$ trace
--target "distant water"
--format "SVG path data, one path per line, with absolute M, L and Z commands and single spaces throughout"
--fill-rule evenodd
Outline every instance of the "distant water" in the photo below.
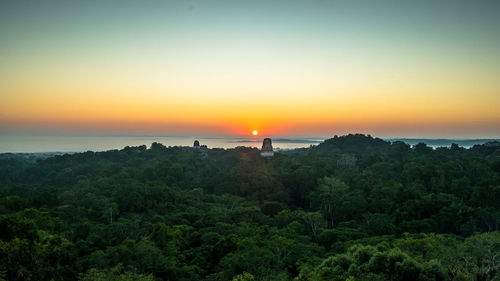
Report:
M 238 146 L 255 147 L 261 148 L 263 137 L 246 137 L 216 136 L 212 137 L 206 136 L 148 136 L 126 135 L 48 135 L 26 134 L 10 134 L 0 133 L 0 153 L 9 152 L 19 153 L 52 152 L 68 152 L 97 151 L 103 151 L 115 149 L 121 149 L 127 146 L 134 146 L 145 145 L 149 147 L 153 142 L 161 143 L 166 146 L 192 146 L 195 139 L 199 140 L 201 145 L 206 145 L 210 148 L 233 148 Z M 476 144 L 480 144 L 493 140 L 491 139 L 457 140 L 447 139 L 424 139 L 393 138 L 384 140 L 391 141 L 402 141 L 412 145 L 423 142 L 432 147 L 449 146 L 454 143 L 467 148 Z M 312 145 L 316 145 L 329 137 L 272 137 L 273 143 L 273 147 L 277 149 L 290 149 L 308 147 Z
M 153 142 L 157 142 L 167 146 L 192 146 L 195 140 L 199 140 L 201 145 L 206 145 L 210 148 L 233 148 L 239 146 L 256 147 L 260 148 L 262 145 L 263 137 L 212 137 L 202 136 L 198 137 L 194 136 L 148 136 L 126 135 L 24 135 L 0 134 L 0 153 L 5 152 L 24 153 L 47 152 L 72 152 L 95 151 L 103 151 L 115 149 L 121 149 L 127 146 L 134 146 L 145 145 L 149 147 Z M 310 138 L 273 138 L 273 147 L 277 149 L 290 149 L 306 147 L 318 144 L 323 141 L 326 137 L 312 137 Z

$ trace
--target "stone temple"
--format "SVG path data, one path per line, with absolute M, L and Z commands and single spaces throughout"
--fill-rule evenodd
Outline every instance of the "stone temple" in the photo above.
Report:
M 270 138 L 265 138 L 263 141 L 263 143 L 261 151 L 261 156 L 266 157 L 273 157 L 274 155 L 273 149 L 272 146 L 272 142 Z

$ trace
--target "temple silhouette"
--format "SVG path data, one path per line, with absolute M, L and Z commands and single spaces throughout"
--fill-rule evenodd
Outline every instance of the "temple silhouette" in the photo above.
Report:
M 274 155 L 272 144 L 272 142 L 270 138 L 265 138 L 263 141 L 263 142 L 261 150 L 261 156 L 266 157 L 273 157 Z

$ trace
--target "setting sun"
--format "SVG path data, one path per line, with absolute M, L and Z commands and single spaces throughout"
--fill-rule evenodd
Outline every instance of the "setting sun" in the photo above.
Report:
M 237 1 L 233 0 L 103 1 L 0 1 L 0 281 L 39 280 L 295 280 L 299 279 L 330 280 L 500 280 L 500 9 L 500 0 L 396 1 L 297 0 Z

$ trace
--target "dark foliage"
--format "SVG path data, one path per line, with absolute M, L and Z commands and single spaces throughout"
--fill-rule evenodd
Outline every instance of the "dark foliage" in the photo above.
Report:
M 197 149 L 185 147 L 166 147 L 159 143 L 104 152 L 90 152 L 61 155 L 40 159 L 12 154 L 0 156 L 0 280 L 310 280 L 500 280 L 500 143 L 489 143 L 466 149 L 456 146 L 433 149 L 422 143 L 411 147 L 401 142 L 388 143 L 380 139 L 358 134 L 332 138 L 314 147 L 276 153 L 272 159 L 262 158 L 257 149 L 240 147 L 233 149 Z

